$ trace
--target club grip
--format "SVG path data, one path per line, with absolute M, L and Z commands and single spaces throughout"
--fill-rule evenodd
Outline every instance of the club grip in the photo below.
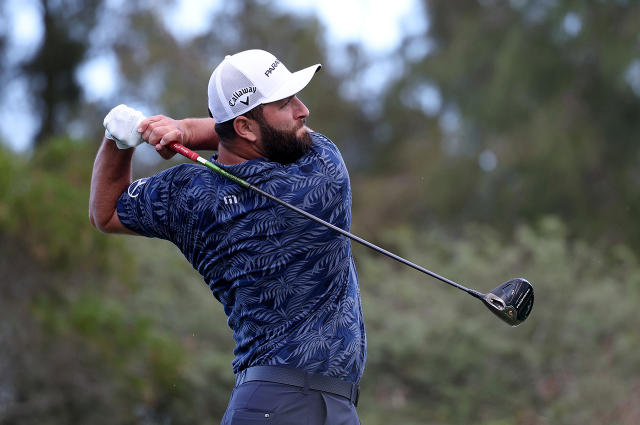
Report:
M 196 153 L 187 148 L 180 144 L 175 142 L 169 144 L 169 148 L 180 154 L 192 160 L 197 162 L 198 160 L 199 155 Z

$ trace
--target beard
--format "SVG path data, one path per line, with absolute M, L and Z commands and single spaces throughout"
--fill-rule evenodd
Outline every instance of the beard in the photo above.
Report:
M 280 163 L 284 165 L 292 163 L 298 160 L 310 150 L 313 142 L 309 131 L 304 131 L 303 135 L 297 136 L 297 130 L 278 130 L 262 120 L 258 120 L 261 132 L 263 148 L 268 159 Z

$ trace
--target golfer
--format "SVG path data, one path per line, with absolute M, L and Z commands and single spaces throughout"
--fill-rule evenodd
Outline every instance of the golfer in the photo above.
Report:
M 235 341 L 233 368 L 237 381 L 221 424 L 360 424 L 355 408 L 367 353 L 358 281 L 349 239 L 277 204 L 197 164 L 180 164 L 147 178 L 131 182 L 131 160 L 135 146 L 146 140 L 166 159 L 174 155 L 167 145 L 176 141 L 191 149 L 217 150 L 211 160 L 220 167 L 279 198 L 348 231 L 351 219 L 351 191 L 348 173 L 338 148 L 326 137 L 305 126 L 309 111 L 297 96 L 320 68 L 320 64 L 292 73 L 275 56 L 262 50 L 247 50 L 225 58 L 212 73 L 208 87 L 209 118 L 176 120 L 160 115 L 148 117 L 122 104 L 110 111 L 104 121 L 106 131 L 93 168 L 90 201 L 90 220 L 102 232 L 134 234 L 165 239 L 175 244 L 202 277 L 224 309 Z

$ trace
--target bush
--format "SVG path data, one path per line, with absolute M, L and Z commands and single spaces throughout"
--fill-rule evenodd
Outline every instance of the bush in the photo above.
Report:
M 490 314 L 480 302 L 446 285 L 373 254 L 358 249 L 358 260 L 369 342 L 369 356 L 363 384 L 362 423 L 533 424 L 581 424 L 638 423 L 638 412 L 632 401 L 640 397 L 640 382 L 637 378 L 640 362 L 634 354 L 640 348 L 637 333 L 640 323 L 635 311 L 640 300 L 640 269 L 633 252 L 622 246 L 607 250 L 568 240 L 564 226 L 555 218 L 545 218 L 534 227 L 521 226 L 512 242 L 501 241 L 490 229 L 470 227 L 458 241 L 436 232 L 430 234 L 399 232 L 403 241 L 392 240 L 418 262 L 454 280 L 484 292 L 513 277 L 525 277 L 534 284 L 536 300 L 531 317 L 517 328 L 510 328 Z

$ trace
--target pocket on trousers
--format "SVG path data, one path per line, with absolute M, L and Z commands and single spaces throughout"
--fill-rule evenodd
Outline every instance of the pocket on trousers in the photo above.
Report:
M 230 420 L 228 425 L 248 425 L 271 424 L 273 423 L 274 414 L 271 412 L 260 411 L 256 410 L 242 409 L 237 409 L 232 412 Z

